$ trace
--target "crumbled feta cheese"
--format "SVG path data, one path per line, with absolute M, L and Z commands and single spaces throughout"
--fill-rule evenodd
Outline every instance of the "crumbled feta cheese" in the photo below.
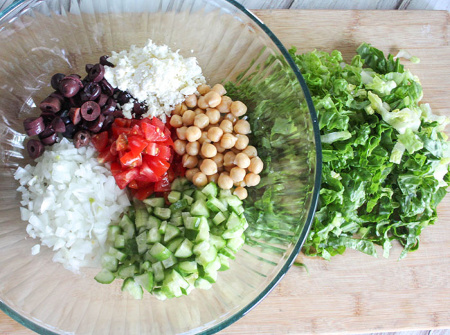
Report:
M 195 93 L 198 86 L 205 83 L 205 79 L 195 57 L 184 58 L 177 52 L 172 52 L 167 45 L 158 46 L 150 40 L 143 48 L 132 45 L 129 51 L 125 50 L 113 53 L 108 59 L 115 67 L 105 66 L 105 78 L 112 86 L 129 93 L 138 101 L 145 103 L 148 107 L 148 111 L 143 117 L 159 117 L 165 122 L 165 116 L 169 116 L 175 105 L 182 103 L 188 95 Z M 130 102 L 121 106 L 124 116 L 130 119 L 134 103 Z

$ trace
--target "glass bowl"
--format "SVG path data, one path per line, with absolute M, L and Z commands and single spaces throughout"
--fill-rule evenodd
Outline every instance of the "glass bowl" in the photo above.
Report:
M 271 291 L 293 263 L 308 233 L 316 206 L 320 184 L 321 166 L 320 140 L 314 108 L 305 83 L 289 54 L 277 38 L 258 18 L 234 1 L 210 0 L 21 0 L 0 12 L 0 152 L 1 162 L 0 179 L 0 308 L 14 319 L 41 334 L 63 333 L 92 334 L 211 333 L 219 331 L 242 317 Z M 261 184 L 251 192 L 246 204 L 254 209 L 246 214 L 251 227 L 246 231 L 246 243 L 232 263 L 230 270 L 220 273 L 217 283 L 209 290 L 194 290 L 190 295 L 161 302 L 148 294 L 141 300 L 135 300 L 120 291 L 118 279 L 111 285 L 100 285 L 93 278 L 99 269 L 84 269 L 81 275 L 76 275 L 64 269 L 61 264 L 52 262 L 52 250 L 42 247 L 39 255 L 31 256 L 31 247 L 38 242 L 27 236 L 26 222 L 20 221 L 18 184 L 13 177 L 15 169 L 30 162 L 24 149 L 26 138 L 22 126 L 23 119 L 38 114 L 36 105 L 51 92 L 49 81 L 54 73 L 83 73 L 85 64 L 97 62 L 99 56 L 128 48 L 133 44 L 143 46 L 150 38 L 157 44 L 165 44 L 184 55 L 197 57 L 208 83 L 233 83 L 232 96 L 249 104 L 249 117 L 256 128 L 268 130 L 269 138 L 252 138 L 264 161 L 271 161 L 271 168 L 263 171 Z M 280 107 L 289 109 L 288 117 L 276 118 Z M 253 94 L 245 94 L 251 86 Z

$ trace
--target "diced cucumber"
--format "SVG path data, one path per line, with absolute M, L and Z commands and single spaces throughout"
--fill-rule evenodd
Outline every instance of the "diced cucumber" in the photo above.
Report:
M 151 214 L 148 218 L 147 226 L 149 230 L 150 229 L 155 227 L 159 227 L 161 223 L 161 220 L 152 215 Z
M 219 197 L 222 198 L 226 198 L 232 196 L 231 190 L 229 190 L 221 189 L 219 193 Z
M 231 239 L 239 237 L 244 234 L 244 229 L 242 228 L 236 228 L 238 229 L 234 229 L 226 230 L 222 235 L 222 237 L 225 239 Z
M 227 242 L 227 247 L 233 251 L 236 252 L 245 244 L 245 238 L 243 234 L 242 234 L 238 236 L 230 239 Z
M 207 251 L 210 247 L 210 245 L 209 241 L 204 241 L 200 243 L 199 243 L 194 246 L 193 251 L 195 255 L 200 255 L 202 253 Z
M 121 227 L 113 225 L 112 225 L 108 227 L 107 241 L 114 242 L 118 235 L 121 234 L 122 231 Z
M 162 220 L 166 220 L 170 218 L 171 214 L 171 210 L 168 208 L 167 208 L 158 207 L 154 208 L 153 214 L 157 217 Z
M 202 216 L 209 217 L 209 211 L 206 205 L 206 201 L 202 199 L 198 199 L 200 200 L 197 200 L 192 204 L 190 212 L 192 216 Z
M 125 245 L 125 237 L 123 235 L 119 234 L 120 235 L 117 235 L 114 241 L 114 247 L 117 248 L 123 248 Z
M 162 292 L 164 292 L 167 297 L 180 297 L 183 293 L 181 289 L 183 288 L 185 291 L 189 286 L 189 284 L 176 270 L 172 269 L 165 276 L 162 287 L 161 288 Z
M 207 200 L 207 196 L 200 191 L 199 190 L 195 190 L 193 196 L 194 200 L 196 201 L 201 200 L 205 201 Z
M 204 251 L 197 255 L 196 260 L 199 264 L 205 267 L 217 257 L 217 249 L 212 246 L 210 246 L 210 248 Z
M 212 220 L 215 225 L 218 225 L 226 221 L 227 218 L 226 217 L 222 212 L 218 212 L 214 217 Z
M 163 223 L 162 221 L 158 229 L 158 230 L 160 234 L 165 234 L 167 226 L 167 221 L 163 221 Z
M 209 239 L 210 237 L 210 244 L 216 248 L 218 250 L 222 249 L 223 248 L 227 245 L 227 242 L 220 236 L 215 235 L 211 234 L 210 233 Z
M 209 290 L 212 286 L 212 285 L 209 281 L 205 279 L 200 277 L 195 282 L 195 288 L 206 290 Z
M 143 290 L 141 286 L 137 283 L 135 282 L 133 278 L 129 277 L 131 278 L 126 278 L 122 286 L 122 291 L 125 291 L 129 293 L 133 298 L 138 299 L 142 299 L 143 295 Z
M 220 261 L 221 267 L 217 270 L 220 271 L 224 271 L 229 269 L 230 267 L 229 258 L 223 254 L 219 253 L 218 252 L 218 257 Z
M 180 230 L 178 227 L 168 224 L 166 226 L 166 230 L 164 235 L 164 239 L 163 240 L 165 243 L 169 241 L 180 234 Z
M 127 215 L 123 215 L 121 220 L 119 224 L 122 229 L 125 225 L 129 224 L 133 224 L 133 223 L 129 216 Z
M 117 271 L 118 264 L 118 260 L 115 256 L 108 253 L 104 253 L 101 258 L 102 268 L 106 269 L 113 272 L 116 271 Z
M 147 243 L 154 244 L 152 243 L 160 242 L 162 238 L 162 236 L 159 232 L 159 228 L 157 227 L 153 227 L 148 231 L 147 238 Z
M 226 200 L 229 206 L 236 207 L 237 207 L 243 204 L 242 200 L 240 200 L 237 196 L 233 195 L 232 195 L 228 197 L 227 196 Z
M 221 258 L 217 257 L 206 266 L 204 268 L 205 273 L 210 273 L 217 272 L 218 268 L 219 270 L 221 266 L 220 259 Z
M 218 194 L 219 189 L 216 183 L 212 182 L 210 182 L 202 189 L 202 193 L 206 195 L 207 197 L 211 197 L 216 198 Z
M 148 239 L 148 232 L 146 231 L 144 231 L 136 237 L 136 241 L 139 254 L 141 254 L 145 253 L 148 249 L 147 241 Z
M 162 263 L 165 269 L 168 269 L 178 263 L 178 261 L 176 257 L 172 254 L 171 253 L 170 257 L 162 261 Z
M 151 264 L 158 262 L 159 261 L 150 254 L 150 250 L 148 250 L 144 255 L 144 260 L 147 261 L 151 262 Z
M 198 227 L 198 231 L 199 231 L 195 239 L 195 242 L 199 242 L 203 241 L 208 240 L 210 235 L 209 232 L 210 229 L 209 226 L 207 219 L 205 217 L 201 217 L 200 219 L 200 223 Z
M 155 207 L 164 207 L 165 203 L 165 199 L 162 197 L 157 197 L 153 198 L 150 198 L 143 200 L 144 203 L 150 206 Z
M 181 192 L 177 191 L 171 191 L 168 195 L 167 197 L 168 201 L 172 204 L 176 203 L 181 197 Z
M 136 271 L 136 267 L 134 264 L 129 266 L 123 265 L 119 266 L 118 271 L 118 276 L 123 279 L 127 278 L 128 277 L 133 277 Z
M 172 254 L 165 246 L 158 242 L 153 245 L 153 246 L 150 250 L 150 254 L 159 261 L 162 261 L 170 257 Z
M 222 254 L 227 257 L 231 259 L 235 259 L 235 252 L 231 249 L 227 247 L 220 249 L 219 252 L 221 254 Z
M 146 272 L 142 274 L 134 277 L 135 282 L 139 284 L 141 287 L 149 292 L 151 292 L 153 291 L 154 281 L 154 277 L 152 272 Z
M 194 261 L 183 261 L 178 264 L 178 267 L 180 272 L 188 274 L 197 273 L 198 271 L 197 263 Z
M 225 212 L 227 211 L 227 207 L 217 198 L 209 198 L 209 199 L 206 203 L 207 208 L 212 211 L 215 212 Z
M 137 229 L 141 228 L 142 227 L 146 227 L 149 214 L 148 213 L 146 209 L 142 208 L 138 208 L 137 210 L 136 208 L 136 214 L 135 225 Z
M 108 251 L 108 253 L 114 256 L 117 260 L 122 262 L 126 259 L 127 255 L 124 253 L 113 247 L 110 247 Z
M 186 195 L 192 197 L 194 193 L 195 190 L 192 188 L 187 188 L 189 189 L 185 189 L 183 192 L 183 195 Z
M 194 199 L 195 198 L 193 198 L 185 193 L 184 192 L 182 199 L 187 201 L 187 204 L 190 205 L 193 203 Z
M 243 213 L 244 211 L 244 209 L 242 205 L 238 205 L 240 206 L 229 206 L 230 210 L 235 213 L 239 215 Z
M 151 271 L 152 273 L 151 262 L 149 261 L 144 261 L 144 262 L 140 264 L 140 272 Z
M 188 202 L 186 199 L 183 199 L 179 200 L 174 203 L 169 207 L 172 212 L 181 211 L 187 208 L 188 206 Z
M 231 213 L 227 220 L 226 224 L 227 230 L 231 230 L 231 231 L 243 228 L 244 225 L 241 219 L 235 212 Z
M 191 215 L 190 212 L 182 212 L 181 214 L 183 222 L 184 224 L 188 218 L 192 216 Z
M 158 283 L 159 282 L 161 282 L 164 278 L 164 268 L 162 264 L 162 262 L 155 262 L 157 263 L 153 263 L 152 266 L 154 277 L 154 281 Z
M 181 258 L 187 258 L 193 255 L 193 244 L 189 239 L 185 238 L 181 244 L 178 247 L 174 254 L 176 257 Z
M 217 280 L 218 275 L 217 270 L 212 271 L 212 270 L 208 272 L 205 272 L 203 276 L 201 277 L 211 283 L 215 283 Z M 220 262 L 219 263 L 220 265 Z
M 133 238 L 135 236 L 135 232 L 136 232 L 134 223 L 131 222 L 131 220 L 128 222 L 124 223 L 123 228 L 123 234 L 125 238 L 126 239 L 128 240 Z
M 186 187 L 189 181 L 185 178 L 178 178 L 174 180 L 171 185 L 171 190 L 176 191 L 183 191 Z
M 178 226 L 182 226 L 183 224 L 183 220 L 181 216 L 172 216 L 169 222 L 171 225 Z
M 180 245 L 183 242 L 184 238 L 180 236 L 181 237 L 177 237 L 168 242 L 166 246 L 172 253 L 175 253 L 177 249 Z
M 110 271 L 106 269 L 102 269 L 94 278 L 96 281 L 102 284 L 109 284 L 113 282 L 115 278 L 115 275 Z

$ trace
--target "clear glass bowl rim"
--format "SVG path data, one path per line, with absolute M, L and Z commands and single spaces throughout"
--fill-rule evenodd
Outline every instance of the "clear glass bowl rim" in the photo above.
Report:
M 320 136 L 317 115 L 311 97 L 309 90 L 304 79 L 291 56 L 279 39 L 275 35 L 258 17 L 241 4 L 234 0 L 224 0 L 235 7 L 248 17 L 264 31 L 274 43 L 289 65 L 297 78 L 304 93 L 308 107 L 312 123 L 314 134 L 316 157 L 316 165 L 314 187 L 312 195 L 311 204 L 306 221 L 305 226 L 289 258 L 276 276 L 262 292 L 252 301 L 237 313 L 211 328 L 198 334 L 213 334 L 222 330 L 238 320 L 244 316 L 264 299 L 274 288 L 284 276 L 292 265 L 300 251 L 309 233 L 314 215 L 317 205 L 321 183 L 322 165 L 322 156 Z M 51 331 L 35 323 L 19 314 L 0 300 L 0 310 L 13 319 L 36 333 L 46 335 L 56 335 L 57 333 Z M 23 4 L 34 0 L 18 0 L 0 12 L 0 21 L 12 11 Z

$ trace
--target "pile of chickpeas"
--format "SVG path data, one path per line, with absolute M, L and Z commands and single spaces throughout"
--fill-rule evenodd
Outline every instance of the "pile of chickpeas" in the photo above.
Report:
M 198 94 L 189 95 L 182 104 L 176 106 L 170 120 L 170 125 L 176 129 L 177 140 L 173 143 L 175 152 L 182 157 L 182 163 L 186 169 L 186 178 L 195 185 L 201 187 L 212 181 L 216 182 L 220 188 L 229 190 L 235 187 L 233 194 L 244 200 L 248 194 L 245 187 L 256 186 L 260 181 L 259 173 L 263 170 L 263 162 L 257 155 L 256 147 L 249 145 L 248 135 L 251 131 L 249 122 L 244 119 L 247 109 L 246 105 L 239 101 L 234 101 L 226 95 L 226 91 L 222 84 L 217 84 L 212 87 L 203 84 L 197 88 Z

